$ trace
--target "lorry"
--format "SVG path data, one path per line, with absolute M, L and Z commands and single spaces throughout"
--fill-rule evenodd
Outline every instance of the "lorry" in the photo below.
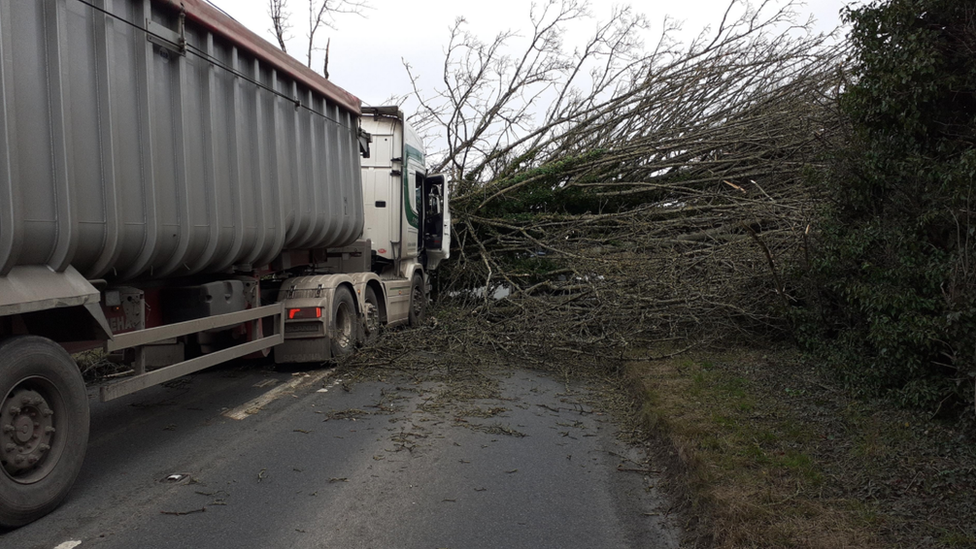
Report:
M 0 0 L 0 528 L 18 527 L 44 516 L 65 499 L 82 466 L 89 430 L 89 393 L 71 354 L 99 348 L 131 366 L 132 375 L 99 387 L 98 398 L 107 401 L 235 358 L 273 357 L 277 363 L 321 363 L 375 341 L 382 327 L 423 322 L 431 273 L 450 253 L 448 182 L 426 173 L 423 144 L 397 107 L 362 107 L 360 100 L 297 62 L 203 0 Z

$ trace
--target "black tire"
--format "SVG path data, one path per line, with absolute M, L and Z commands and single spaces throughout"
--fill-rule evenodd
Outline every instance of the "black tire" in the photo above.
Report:
M 54 509 L 63 501 L 78 476 L 83 462 L 89 436 L 89 412 L 86 388 L 79 369 L 65 350 L 50 340 L 34 336 L 18 336 L 0 342 L 0 527 L 10 528 L 22 526 L 42 517 Z
M 378 341 L 381 327 L 381 323 L 379 303 L 377 297 L 373 288 L 367 286 L 364 291 L 364 311 L 363 309 L 362 344 L 365 346 L 372 346 Z
M 411 288 L 408 320 L 411 327 L 417 327 L 424 323 L 426 317 L 427 297 L 422 276 L 418 274 L 413 277 Z
M 358 338 L 358 323 L 356 309 L 352 294 L 347 287 L 341 287 L 336 289 L 333 299 L 331 323 L 332 333 L 331 348 L 333 357 L 343 357 L 352 354 L 355 350 L 356 342 Z

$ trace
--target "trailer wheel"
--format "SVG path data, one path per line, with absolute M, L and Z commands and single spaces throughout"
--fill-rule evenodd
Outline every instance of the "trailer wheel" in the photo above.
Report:
M 338 357 L 347 356 L 354 352 L 357 336 L 357 317 L 355 304 L 350 290 L 346 287 L 341 287 L 336 289 L 333 300 L 332 315 L 332 322 L 333 334 L 331 345 L 332 355 Z
M 410 326 L 415 327 L 423 324 L 426 316 L 426 306 L 427 298 L 425 290 L 422 275 L 416 274 L 413 279 L 411 289 L 409 311 L 408 319 Z
M 34 336 L 19 336 L 0 342 L 0 527 L 18 527 L 34 521 L 55 509 L 67 495 L 82 466 L 89 434 L 89 410 L 85 385 L 79 370 L 65 350 L 50 340 Z
M 363 329 L 363 345 L 368 346 L 372 346 L 378 341 L 381 324 L 379 304 L 377 297 L 373 288 L 366 286 L 364 294 Z

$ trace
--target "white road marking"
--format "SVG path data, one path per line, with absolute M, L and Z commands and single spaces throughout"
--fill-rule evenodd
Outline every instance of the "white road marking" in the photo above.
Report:
M 80 541 L 69 541 L 60 544 L 53 549 L 74 549 L 83 543 Z
M 332 368 L 314 374 L 297 377 L 284 384 L 278 386 L 270 390 L 263 395 L 248 402 L 238 407 L 223 413 L 223 416 L 236 420 L 242 420 L 261 411 L 262 408 L 278 398 L 289 392 L 293 392 L 302 386 L 309 385 L 320 382 L 334 373 L 336 369 Z

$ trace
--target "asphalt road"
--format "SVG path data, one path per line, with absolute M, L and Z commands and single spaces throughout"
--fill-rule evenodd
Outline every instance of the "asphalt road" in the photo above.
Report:
M 679 533 L 669 519 L 667 502 L 656 492 L 657 477 L 644 463 L 640 452 L 616 440 L 613 424 L 585 387 L 562 383 L 524 370 L 501 371 L 460 383 L 394 374 L 352 382 L 331 369 L 295 374 L 252 366 L 207 371 L 106 404 L 93 403 L 90 445 L 83 472 L 65 504 L 43 520 L 0 535 L 1 549 L 174 548 L 659 548 L 676 547 Z

